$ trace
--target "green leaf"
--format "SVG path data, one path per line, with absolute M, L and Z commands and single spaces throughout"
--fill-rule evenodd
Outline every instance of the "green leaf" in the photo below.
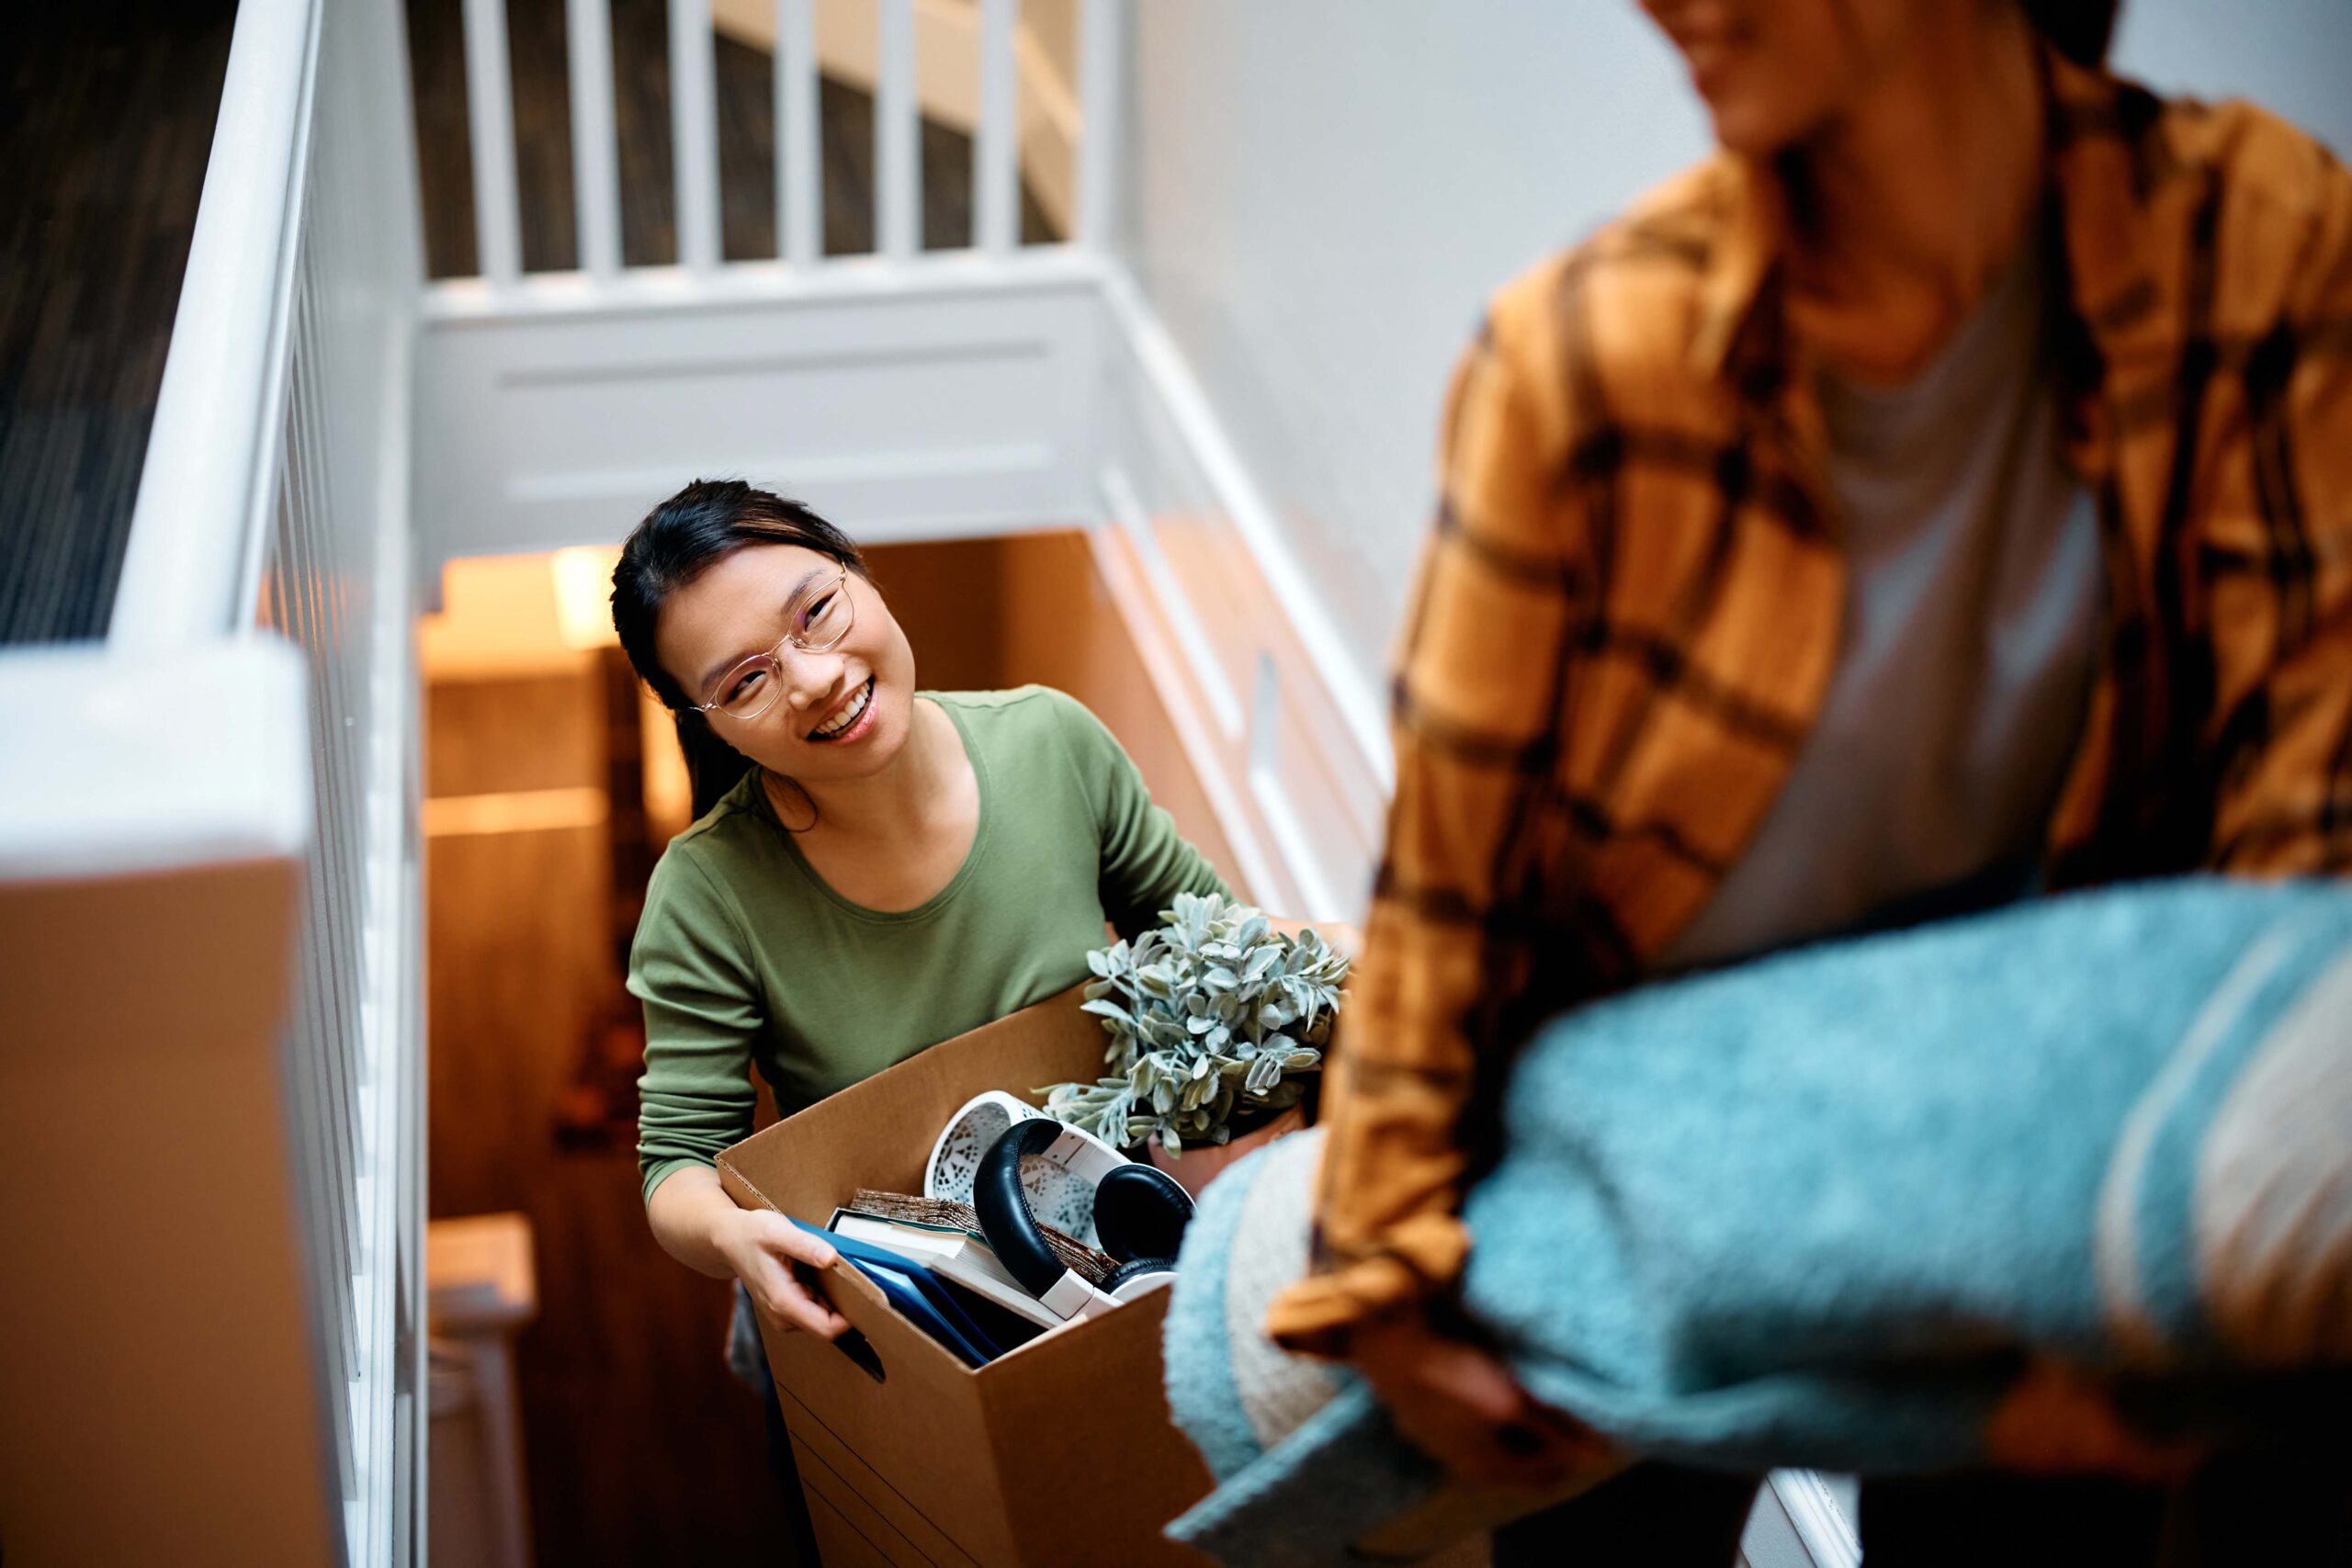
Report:
M 1097 1087 L 1048 1098 L 1057 1113 L 1090 1117 L 1101 1134 L 1126 1145 L 1155 1137 L 1170 1149 L 1227 1142 L 1232 1115 L 1295 1105 L 1303 1090 L 1283 1075 L 1320 1063 L 1311 1045 L 1325 1034 L 1339 994 L 1326 981 L 1345 972 L 1317 932 L 1294 940 L 1275 931 L 1262 910 L 1217 897 L 1179 894 L 1153 929 L 1105 950 L 1087 998 L 1112 1040 L 1103 1058 L 1112 1074 Z

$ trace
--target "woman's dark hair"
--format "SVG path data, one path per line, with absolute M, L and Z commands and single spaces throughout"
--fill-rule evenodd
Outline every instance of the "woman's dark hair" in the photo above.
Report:
M 753 764 L 711 732 L 707 718 L 661 664 L 654 647 L 659 614 L 669 596 L 689 585 L 715 563 L 741 548 L 761 545 L 795 545 L 822 555 L 863 577 L 869 575 L 854 542 L 807 507 L 739 480 L 695 479 L 653 509 L 627 537 L 613 573 L 612 613 L 619 642 L 636 671 L 671 711 L 690 775 L 693 817 L 702 817 Z
M 2030 26 L 2058 51 L 2078 65 L 2096 68 L 2104 62 L 2118 19 L 2122 0 L 2021 0 Z

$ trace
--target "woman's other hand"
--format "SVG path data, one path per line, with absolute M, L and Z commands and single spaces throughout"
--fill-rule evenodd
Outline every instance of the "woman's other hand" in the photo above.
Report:
M 714 1241 L 763 1316 L 787 1329 L 808 1332 L 831 1341 L 848 1329 L 847 1320 L 831 1308 L 813 1276 L 831 1267 L 838 1256 L 835 1249 L 773 1211 L 738 1211 L 732 1223 L 720 1226 Z
M 850 1326 L 824 1298 L 815 1282 L 815 1271 L 831 1268 L 838 1254 L 822 1237 L 804 1232 L 775 1211 L 741 1209 L 724 1191 L 714 1169 L 705 1167 L 684 1167 L 673 1171 L 657 1185 L 648 1204 L 649 1222 L 659 1244 L 674 1258 L 708 1277 L 741 1280 L 763 1316 L 786 1327 L 835 1339 Z
M 1581 1468 L 1613 1468 L 1616 1462 L 1604 1440 L 1589 1428 L 1532 1399 L 1497 1359 L 1474 1345 L 1442 1336 L 1417 1314 L 1382 1318 L 1358 1327 L 1352 1340 L 1351 1361 L 1387 1406 L 1400 1433 L 1462 1481 L 1548 1491 L 1563 1484 Z

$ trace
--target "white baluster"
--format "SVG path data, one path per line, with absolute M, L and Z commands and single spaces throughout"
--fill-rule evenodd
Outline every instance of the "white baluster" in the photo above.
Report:
M 607 0 L 567 0 L 571 127 L 579 268 L 600 277 L 617 274 L 622 258 L 610 20 Z
M 1114 203 L 1120 139 L 1122 31 L 1125 9 L 1120 0 L 1084 0 L 1081 15 L 1080 84 L 1082 119 L 1080 152 L 1078 240 L 1087 249 L 1108 250 L 1116 218 Z
M 980 74 L 980 120 L 974 146 L 973 179 L 977 209 L 976 243 L 989 254 L 1005 254 L 1019 244 L 1018 167 L 1019 145 L 1014 51 L 1020 0 L 981 0 Z
M 876 249 L 882 254 L 899 260 L 910 259 L 920 246 L 919 179 L 919 113 L 915 86 L 913 0 L 878 0 L 878 65 L 876 98 Z
M 779 147 L 775 162 L 776 206 L 780 229 L 780 254 L 794 266 L 813 265 L 821 256 L 821 182 L 817 71 L 812 0 L 777 0 L 775 63 L 775 119 Z
M 714 45 L 709 0 L 668 0 L 674 176 L 679 265 L 693 271 L 717 268 L 721 259 Z
M 521 270 L 519 220 L 504 0 L 464 0 L 464 26 L 479 272 L 494 284 L 510 284 L 519 277 Z

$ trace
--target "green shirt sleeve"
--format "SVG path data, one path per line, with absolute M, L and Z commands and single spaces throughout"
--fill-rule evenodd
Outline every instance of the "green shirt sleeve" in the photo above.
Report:
M 643 1003 L 646 1029 L 645 1069 L 639 1080 L 639 1166 L 645 1199 L 674 1170 L 688 1165 L 712 1166 L 718 1153 L 752 1133 L 757 1101 L 749 1074 L 753 1044 L 766 1021 L 741 920 L 733 904 L 684 843 L 673 845 L 655 867 L 631 951 L 628 989 Z
M 1100 897 L 1102 908 L 1120 936 L 1131 940 L 1153 926 L 1179 892 L 1231 895 L 1220 875 L 1176 828 L 1168 811 L 1153 803 L 1139 771 L 1114 736 L 1083 704 L 1063 696 L 1064 721 L 1087 798 L 1095 804 L 1101 841 Z

